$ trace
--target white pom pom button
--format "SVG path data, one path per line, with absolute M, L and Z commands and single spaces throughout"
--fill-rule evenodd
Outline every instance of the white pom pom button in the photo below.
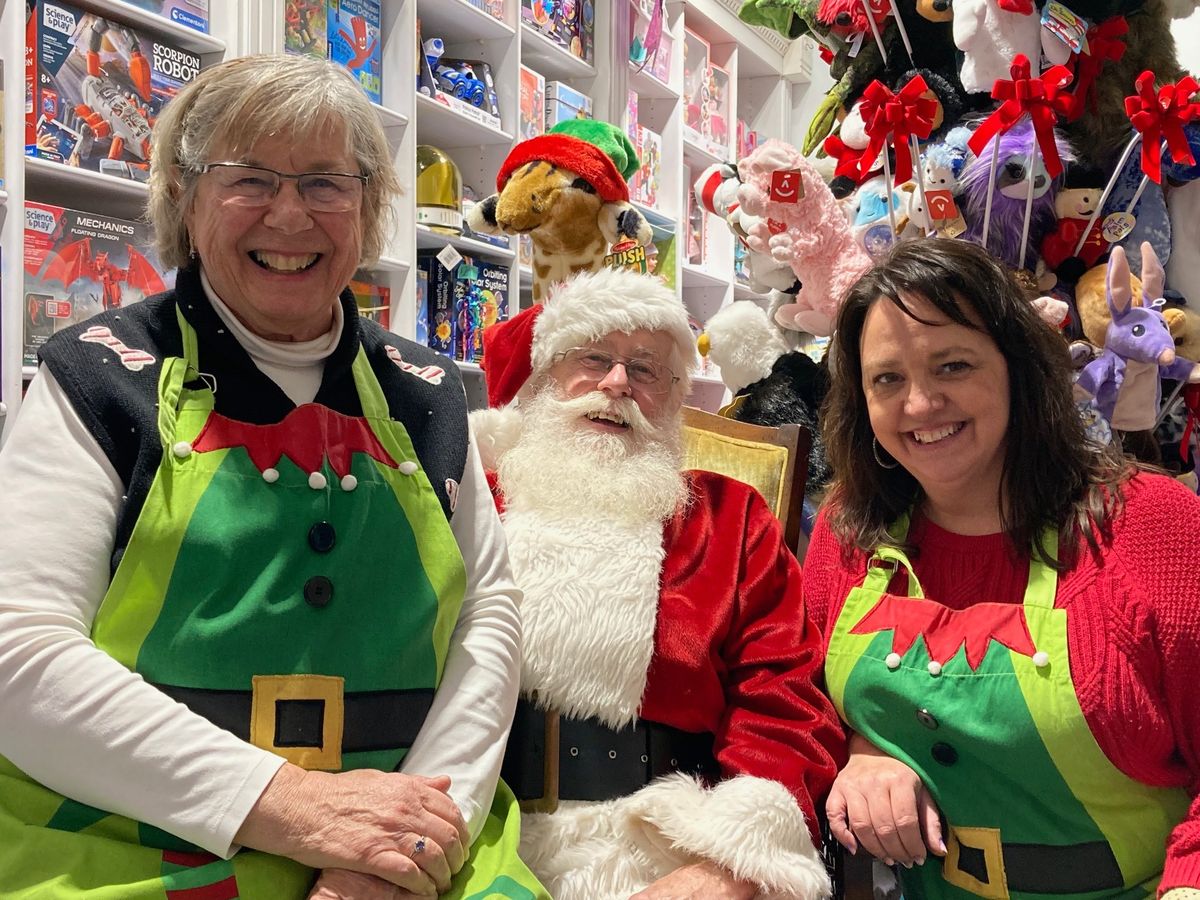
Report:
M 327 485 L 327 478 L 320 472 L 312 472 L 308 478 L 309 487 L 315 490 L 319 490 L 324 489 Z
M 174 444 L 172 448 L 172 451 L 175 456 L 180 459 L 184 459 L 191 455 L 193 449 L 191 444 L 186 441 L 181 441 Z
M 349 492 L 354 490 L 358 485 L 358 479 L 352 474 L 347 474 L 341 478 L 340 484 L 343 491 Z
M 1037 668 L 1044 668 L 1048 666 L 1050 661 L 1048 652 L 1038 651 L 1033 655 L 1032 660 L 1034 664 Z
M 936 661 L 931 661 L 927 666 L 930 676 L 937 676 L 941 674 L 942 668 L 942 664 Z
M 885 659 L 885 663 L 888 668 L 892 670 L 898 669 L 901 664 L 901 657 L 898 653 L 890 652 Z
M 418 466 L 415 462 L 408 460 L 402 462 L 398 465 L 398 469 L 401 474 L 408 476 L 415 474 L 418 470 Z
M 272 467 L 262 470 L 262 476 L 265 482 L 272 484 L 278 481 L 280 474 L 278 470 Z

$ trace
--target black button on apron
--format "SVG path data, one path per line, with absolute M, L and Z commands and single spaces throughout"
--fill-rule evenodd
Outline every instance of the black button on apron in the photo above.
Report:
M 310 605 L 317 608 L 325 607 L 332 599 L 334 589 L 332 581 L 328 577 L 318 575 L 310 578 L 304 585 L 303 594 L 305 601 Z
M 936 762 L 946 766 L 950 766 L 956 763 L 958 758 L 958 752 L 950 745 L 943 742 L 938 742 L 933 745 L 931 749 L 931 754 Z
M 916 711 L 916 717 L 923 726 L 931 730 L 935 730 L 940 726 L 937 720 L 927 709 L 921 708 Z
M 321 521 L 314 524 L 309 530 L 308 539 L 311 548 L 318 553 L 327 553 L 332 550 L 336 542 L 336 532 L 332 524 L 326 521 Z

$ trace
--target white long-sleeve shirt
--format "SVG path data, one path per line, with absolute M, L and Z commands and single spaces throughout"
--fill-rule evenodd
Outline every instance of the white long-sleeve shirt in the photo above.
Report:
M 108 588 L 116 522 L 126 490 L 103 451 L 82 422 L 52 374 L 43 368 L 35 377 L 0 458 L 0 753 L 36 780 L 70 798 L 161 828 L 225 858 L 237 851 L 233 837 L 284 759 L 243 741 L 178 704 L 97 648 L 90 639 L 91 624 Z M 466 565 L 466 593 L 434 703 L 401 769 L 408 774 L 451 776 L 451 793 L 475 837 L 481 829 L 495 789 L 519 685 L 520 623 L 503 533 L 475 446 L 472 442 L 450 525 Z M 339 306 L 330 334 L 304 344 L 269 343 L 246 330 L 209 290 L 215 309 L 261 369 L 298 405 L 316 397 L 325 359 L 337 345 L 342 326 Z

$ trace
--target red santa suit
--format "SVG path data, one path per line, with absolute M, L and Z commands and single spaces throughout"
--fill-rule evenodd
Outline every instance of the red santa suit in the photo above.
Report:
M 805 615 L 800 589 L 800 566 L 784 543 L 781 527 L 758 492 L 739 482 L 709 472 L 687 472 L 687 501 L 665 523 L 568 514 L 510 495 L 500 502 L 515 580 L 523 593 L 524 657 L 521 694 L 539 707 L 557 711 L 563 720 L 562 764 L 597 749 L 570 745 L 567 721 L 594 720 L 618 733 L 637 724 L 711 736 L 712 767 L 700 777 L 678 771 L 663 775 L 610 800 L 561 800 L 555 810 L 522 815 L 522 856 L 557 900 L 626 898 L 682 865 L 706 859 L 759 886 L 759 898 L 813 900 L 827 893 L 830 882 L 817 852 L 816 802 L 826 793 L 842 760 L 842 733 L 831 705 L 819 688 L 822 640 Z M 519 430 L 519 412 L 485 413 L 493 420 L 486 437 L 477 432 L 486 460 L 496 463 Z M 535 752 L 518 739 L 510 742 L 510 757 Z M 503 380 L 504 369 L 493 361 L 488 390 Z M 592 290 L 590 309 L 605 307 Z M 567 346 L 585 336 L 568 330 Z M 593 339 L 611 330 L 592 328 Z M 496 360 L 490 344 L 484 360 Z

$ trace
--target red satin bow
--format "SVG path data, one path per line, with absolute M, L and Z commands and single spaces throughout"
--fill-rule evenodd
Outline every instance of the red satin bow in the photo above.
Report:
M 1068 66 L 1074 69 L 1075 86 L 1066 115 L 1067 121 L 1076 121 L 1089 106 L 1095 112 L 1094 86 L 1098 75 L 1105 63 L 1119 61 L 1125 53 L 1126 47 L 1124 38 L 1128 31 L 1128 24 L 1124 16 L 1116 16 L 1088 29 L 1086 37 L 1087 54 L 1072 55 Z
M 996 79 L 991 96 L 1003 102 L 975 131 L 967 145 L 978 157 L 992 138 L 1011 129 L 1027 112 L 1030 116 L 1048 175 L 1053 179 L 1062 173 L 1063 168 L 1054 137 L 1054 128 L 1058 114 L 1066 111 L 1071 97 L 1062 90 L 1072 81 L 1072 74 L 1066 66 L 1056 65 L 1036 78 L 1031 77 L 1030 61 L 1021 53 L 1013 58 L 1010 70 L 1012 80 Z
M 1135 81 L 1136 94 L 1125 98 L 1125 109 L 1134 127 L 1142 135 L 1142 171 L 1156 183 L 1161 183 L 1161 143 L 1165 138 L 1171 156 L 1176 163 L 1191 165 L 1196 164 L 1182 127 L 1200 114 L 1200 103 L 1191 103 L 1191 97 L 1200 89 L 1200 85 L 1192 76 L 1186 76 L 1175 83 L 1167 83 L 1155 92 L 1154 83 L 1155 77 L 1152 71 L 1146 70 Z
M 864 92 L 860 111 L 870 140 L 859 164 L 860 181 L 866 177 L 890 136 L 896 160 L 895 186 L 907 181 L 912 177 L 911 135 L 923 140 L 930 136 L 939 101 L 923 96 L 930 90 L 921 75 L 915 75 L 901 90 L 893 94 L 885 85 L 877 80 L 871 82 Z
M 1184 388 L 1183 395 L 1185 405 L 1187 412 L 1187 417 L 1180 444 L 1179 451 L 1182 462 L 1187 463 L 1191 454 L 1190 445 L 1192 433 L 1200 419 L 1200 384 L 1189 384 Z

